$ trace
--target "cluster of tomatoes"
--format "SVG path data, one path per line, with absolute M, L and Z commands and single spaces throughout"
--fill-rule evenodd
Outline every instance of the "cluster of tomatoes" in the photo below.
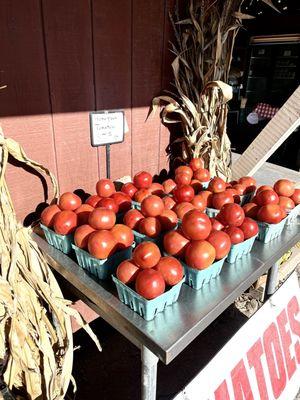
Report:
M 274 183 L 274 187 L 265 185 L 258 188 L 255 195 L 250 202 L 243 206 L 246 216 L 253 218 L 259 221 L 271 224 L 276 224 L 286 217 L 288 213 L 294 209 L 296 205 L 300 204 L 300 189 L 296 189 L 292 181 L 285 179 L 281 179 Z
M 178 218 L 175 212 L 171 210 L 165 208 L 165 205 L 163 201 L 159 196 L 155 195 L 150 195 L 143 199 L 141 203 L 141 210 L 133 209 L 130 210 L 125 213 L 123 221 L 125 225 L 129 226 L 130 228 L 147 236 L 147 237 L 154 238 L 158 237 L 161 232 L 168 231 L 175 228 L 178 222 Z
M 199 210 L 194 209 L 187 212 L 183 217 L 181 226 L 176 230 L 168 232 L 164 237 L 164 248 L 167 254 L 184 260 L 189 267 L 200 270 L 208 268 L 215 260 L 219 260 L 227 256 L 231 248 L 231 244 L 236 244 L 255 236 L 258 232 L 258 227 L 257 222 L 250 218 L 246 217 L 243 208 L 236 203 L 224 204 L 216 218 L 209 218 L 206 214 Z
M 138 245 L 133 252 L 132 259 L 123 261 L 117 268 L 116 276 L 123 283 L 130 286 L 134 286 L 137 293 L 149 300 L 153 299 L 164 293 L 166 289 L 177 284 L 183 279 L 184 271 L 180 262 L 175 258 L 170 256 L 162 257 L 159 247 L 155 243 L 145 241 Z
M 89 196 L 83 204 L 80 197 L 73 193 L 68 192 L 61 195 L 57 204 L 49 206 L 42 213 L 40 222 L 61 235 L 73 233 L 76 246 L 87 251 L 95 258 L 106 259 L 117 251 L 132 246 L 134 239 L 134 230 L 150 238 L 155 238 L 164 231 L 163 243 L 164 249 L 168 256 L 162 257 L 159 248 L 152 242 L 144 242 L 137 246 L 133 253 L 132 259 L 122 262 L 118 267 L 117 276 L 123 283 L 135 286 L 136 291 L 147 299 L 155 298 L 161 294 L 169 287 L 178 283 L 183 278 L 183 269 L 180 260 L 184 261 L 189 267 L 200 270 L 207 268 L 216 260 L 220 260 L 228 255 L 232 244 L 238 244 L 256 235 L 259 229 L 256 220 L 275 224 L 281 221 L 296 205 L 300 204 L 300 189 L 295 189 L 294 183 L 286 179 L 282 179 L 276 182 L 273 187 L 264 185 L 256 189 L 256 181 L 251 177 L 243 177 L 236 181 L 226 182 L 218 177 L 210 179 L 209 171 L 205 169 L 202 159 L 193 159 L 189 165 L 181 166 L 176 169 L 174 179 L 167 179 L 162 184 L 153 182 L 152 177 L 148 172 L 143 171 L 136 174 L 131 182 L 124 184 L 120 191 L 116 191 L 114 183 L 108 179 L 100 179 L 96 185 L 96 194 Z M 209 217 L 204 212 L 208 207 L 219 211 L 214 219 Z M 254 196 L 250 202 L 241 206 L 241 196 L 249 194 Z M 140 203 L 140 210 L 132 208 L 132 200 Z M 123 224 L 116 223 L 118 214 L 123 216 Z
M 88 250 L 93 257 L 100 259 L 105 259 L 118 250 L 122 250 L 131 246 L 134 240 L 134 236 L 132 230 L 127 226 L 123 224 L 116 224 L 116 213 L 128 210 L 131 206 L 131 198 L 127 195 L 121 192 L 116 192 L 114 184 L 111 180 L 105 179 L 101 179 L 96 186 L 97 195 L 93 195 L 89 197 L 83 205 L 79 196 L 73 193 L 67 192 L 61 195 L 57 204 L 48 206 L 41 214 L 41 220 L 42 224 L 52 229 L 57 233 L 61 235 L 66 235 L 74 233 L 74 241 L 76 246 L 82 249 Z

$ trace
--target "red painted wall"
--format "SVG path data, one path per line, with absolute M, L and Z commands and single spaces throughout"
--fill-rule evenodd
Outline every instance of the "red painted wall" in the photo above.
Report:
M 0 122 L 6 136 L 14 138 L 22 144 L 29 157 L 45 165 L 57 176 L 61 191 L 72 190 L 80 187 L 89 192 L 93 192 L 97 179 L 105 176 L 105 148 L 94 149 L 90 144 L 88 111 L 116 108 L 124 109 L 129 127 L 124 143 L 111 146 L 111 166 L 112 178 L 128 175 L 143 169 L 156 173 L 167 166 L 165 149 L 168 143 L 168 130 L 160 124 L 159 117 L 145 121 L 151 99 L 167 86 L 171 78 L 170 57 L 168 51 L 171 29 L 168 14 L 175 0 L 159 0 L 152 2 L 140 0 L 28 0 L 22 3 L 18 0 L 2 0 L 0 10 L 0 85 L 7 84 L 7 89 L 0 91 Z M 30 174 L 18 166 L 10 166 L 6 176 L 18 215 L 22 219 L 44 200 L 45 189 L 39 176 Z

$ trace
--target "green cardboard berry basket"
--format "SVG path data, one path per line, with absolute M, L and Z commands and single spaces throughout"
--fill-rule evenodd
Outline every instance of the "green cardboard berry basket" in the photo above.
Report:
M 276 224 L 270 224 L 263 222 L 257 221 L 259 228 L 259 233 L 257 237 L 258 240 L 267 243 L 281 235 L 282 232 L 286 223 L 286 221 L 288 217 L 286 217 L 280 222 Z
M 289 212 L 286 221 L 286 225 L 288 226 L 296 223 L 298 218 L 298 215 L 300 215 L 300 204 L 293 209 Z
M 130 307 L 133 311 L 137 313 L 143 318 L 148 321 L 153 319 L 157 314 L 164 311 L 167 306 L 171 306 L 173 304 L 177 301 L 183 284 L 185 280 L 185 277 L 177 284 L 172 287 L 164 293 L 156 298 L 151 300 L 148 300 L 141 296 L 128 286 L 123 283 L 119 280 L 113 275 L 112 278 L 116 286 L 118 294 L 120 301 Z
M 75 252 L 78 264 L 82 268 L 87 271 L 95 277 L 100 280 L 104 280 L 109 279 L 111 275 L 115 272 L 119 264 L 123 261 L 131 258 L 132 254 L 132 247 L 130 247 L 115 253 L 106 259 L 98 259 L 92 256 L 86 251 L 80 248 L 73 244 L 72 247 Z
M 257 235 L 254 236 L 240 243 L 236 244 L 232 244 L 231 247 L 230 251 L 226 259 L 227 263 L 235 263 L 237 260 L 250 253 L 253 247 L 253 245 L 257 236 Z
M 198 290 L 202 288 L 206 284 L 213 283 L 213 281 L 220 273 L 225 261 L 225 256 L 223 259 L 216 261 L 209 267 L 203 270 L 198 270 L 190 267 L 182 261 L 181 262 L 184 268 L 185 272 L 185 283 L 193 289 Z
M 42 229 L 45 235 L 45 237 L 48 243 L 57 249 L 61 251 L 66 254 L 69 254 L 72 250 L 72 245 L 74 238 L 74 234 L 65 235 L 61 235 L 56 233 L 51 229 L 42 224 L 39 225 Z
M 207 217 L 214 218 L 219 214 L 220 210 L 218 209 L 210 208 L 206 208 L 205 213 L 209 216 Z

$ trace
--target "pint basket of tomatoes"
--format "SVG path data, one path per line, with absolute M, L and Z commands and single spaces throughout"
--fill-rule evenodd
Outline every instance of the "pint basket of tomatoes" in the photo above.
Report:
M 258 240 L 267 243 L 281 235 L 287 220 L 288 212 L 295 207 L 295 204 L 291 197 L 295 191 L 293 182 L 286 179 L 281 179 L 274 183 L 273 187 L 265 185 L 258 188 L 254 197 L 250 203 L 244 205 L 245 213 L 258 221 L 259 229 Z
M 213 229 L 212 220 L 204 213 L 196 209 L 192 209 L 186 213 L 183 217 L 181 226 L 176 230 L 168 232 L 164 237 L 164 248 L 165 254 L 178 258 L 181 262 L 184 268 L 186 277 L 185 283 L 194 289 L 198 290 L 205 284 L 210 282 L 220 274 L 224 261 L 230 250 L 231 244 L 230 238 L 227 233 Z
M 74 237 L 74 243 L 72 246 L 75 252 L 77 259 L 79 265 L 100 280 L 108 278 L 113 273 L 120 262 L 131 257 L 132 251 L 132 246 L 134 242 L 134 235 L 132 229 L 126 225 L 117 223 L 116 210 L 109 207 L 110 202 L 101 202 L 100 206 L 93 209 L 88 216 L 85 224 L 81 225 L 75 230 Z M 107 194 L 102 190 L 103 199 L 110 199 L 110 197 L 103 197 Z M 97 184 L 98 189 L 100 183 L 104 183 L 100 180 Z M 108 191 L 107 196 L 111 194 Z
M 41 227 L 44 232 L 47 242 L 54 247 L 66 254 L 70 253 L 72 250 L 72 244 L 75 230 L 82 214 L 75 212 L 82 207 L 82 202 L 79 196 L 78 197 L 75 193 L 67 192 L 60 196 L 58 203 L 49 206 L 44 209 L 41 215 Z
M 57 249 L 61 251 L 66 254 L 68 254 L 72 251 L 73 234 L 63 235 L 58 234 L 56 233 L 51 229 L 42 224 L 39 225 L 42 229 L 45 235 L 45 237 L 48 243 Z
M 123 261 L 130 258 L 132 254 L 132 247 L 130 247 L 120 250 L 104 259 L 99 259 L 94 257 L 89 253 L 73 244 L 72 245 L 73 249 L 74 249 L 79 266 L 87 271 L 100 280 L 105 280 L 110 278 L 110 277 L 115 271 L 118 265 Z
M 163 232 L 173 229 L 177 226 L 178 218 L 175 212 L 169 209 L 166 209 L 163 201 L 158 195 L 150 195 L 142 200 L 140 210 L 134 209 L 129 210 L 124 216 L 123 223 L 133 229 L 136 245 L 144 241 L 151 241 L 160 245 L 162 242 Z
M 143 242 L 136 247 L 132 255 L 132 259 L 120 263 L 116 272 L 116 276 L 111 276 L 115 283 L 117 290 L 119 299 L 146 320 L 151 320 L 159 313 L 165 310 L 166 307 L 171 305 L 177 301 L 184 281 L 184 271 L 180 262 L 175 257 L 162 257 L 160 250 L 156 244 L 152 242 Z

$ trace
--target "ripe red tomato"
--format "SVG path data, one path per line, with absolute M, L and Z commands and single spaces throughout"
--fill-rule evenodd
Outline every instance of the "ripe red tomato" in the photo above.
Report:
M 294 193 L 295 189 L 294 184 L 293 182 L 287 179 L 279 179 L 274 185 L 274 189 L 277 194 L 281 196 L 291 197 Z
M 144 217 L 140 211 L 136 209 L 130 209 L 132 210 L 128 210 L 124 216 L 123 221 L 124 224 L 130 228 L 134 230 L 137 230 L 139 221 L 143 219 Z
M 251 203 L 254 203 L 258 205 L 257 201 L 257 197 L 256 194 L 253 198 L 252 196 Z
M 133 198 L 134 194 L 136 193 L 138 189 L 134 186 L 132 182 L 127 182 L 129 183 L 126 183 L 122 186 L 121 191 L 122 192 L 126 194 L 132 198 Z
M 96 231 L 90 225 L 86 224 L 84 225 L 82 225 L 77 228 L 74 235 L 74 242 L 76 246 L 82 249 L 87 249 L 88 244 L 88 240 L 91 233 Z
M 175 171 L 175 176 L 181 174 L 185 174 L 189 176 L 190 178 L 190 180 L 193 176 L 193 170 L 188 166 L 183 165 L 178 167 L 177 167 Z
M 160 215 L 163 211 L 165 207 L 164 208 L 164 203 L 161 198 L 155 195 L 150 195 L 143 200 L 141 204 L 141 211 L 144 216 L 149 217 L 154 217 Z
M 243 231 L 244 235 L 244 240 L 246 240 L 254 236 L 258 233 L 259 229 L 258 225 L 256 221 L 248 217 L 245 217 L 244 221 L 240 227 L 239 228 Z
M 237 191 L 237 190 L 231 187 L 227 187 L 225 192 L 226 192 L 230 193 L 233 197 L 234 202 L 238 204 L 239 204 L 241 199 L 240 200 L 240 196 Z
M 135 193 L 134 198 L 135 201 L 140 203 L 147 197 L 151 195 L 151 191 L 148 189 L 141 189 L 139 190 Z
M 218 177 L 214 177 L 210 182 L 208 188 L 208 190 L 214 193 L 223 192 L 224 192 L 226 188 L 226 184 L 224 180 Z
M 215 230 L 215 231 L 219 231 L 223 230 L 224 226 L 222 223 L 215 218 L 210 218 L 210 219 L 212 226 L 212 231 Z
M 176 186 L 176 184 L 174 180 L 172 179 L 166 179 L 168 180 L 164 181 L 162 185 L 163 185 L 164 191 L 166 194 L 170 194 L 173 191 Z
M 214 193 L 212 196 L 212 207 L 215 209 L 221 209 L 224 204 L 234 203 L 234 200 L 232 194 L 227 191 L 223 191 L 225 192 Z
M 236 191 L 238 195 L 243 195 L 245 194 L 247 189 L 246 186 L 238 183 L 239 184 L 234 185 L 232 188 Z
M 133 262 L 138 266 L 143 269 L 153 268 L 159 261 L 161 257 L 160 249 L 159 248 L 155 243 L 149 241 L 145 241 L 141 243 L 134 249 L 133 254 Z
M 165 196 L 162 200 L 163 200 L 165 209 L 169 209 L 169 210 L 173 209 L 176 204 L 176 203 L 173 198 L 169 196 Z
M 279 205 L 286 211 L 291 211 L 294 207 L 295 209 L 295 204 L 293 200 L 291 198 L 283 196 L 279 196 Z
M 200 181 L 196 179 L 192 179 L 190 183 L 190 185 L 194 190 L 195 194 L 198 194 L 202 189 L 202 185 Z
M 55 215 L 61 211 L 58 205 L 54 204 L 47 207 L 42 211 L 41 216 L 41 223 L 46 226 L 50 228 L 54 227 L 53 226 L 54 220 Z
M 135 186 L 139 189 L 145 189 L 150 188 L 150 187 L 152 183 L 152 177 L 148 172 L 142 171 L 141 171 L 134 176 L 133 182 Z
M 263 185 L 259 187 L 258 188 L 256 192 L 256 196 L 259 192 L 266 190 L 274 190 L 273 187 L 272 187 L 268 185 Z
M 296 205 L 300 204 L 300 189 L 295 189 L 294 193 L 291 197 L 292 201 L 293 200 L 295 204 Z
M 257 220 L 268 223 L 273 224 L 279 223 L 282 219 L 283 215 L 282 213 L 282 209 L 279 205 L 275 204 L 269 204 L 262 206 L 259 210 L 257 216 Z
M 199 196 L 203 197 L 203 198 L 206 203 L 206 207 L 212 207 L 212 197 L 213 193 L 210 191 L 206 190 L 199 192 Z
M 97 207 L 102 207 L 112 211 L 115 213 L 117 213 L 119 211 L 119 207 L 116 203 L 113 198 L 103 198 L 97 203 Z
M 106 230 L 101 230 L 92 233 L 89 237 L 88 242 L 88 250 L 91 255 L 96 258 L 101 259 L 105 259 L 112 255 L 115 251 L 117 247 L 117 243 L 113 235 L 110 231 Z
M 163 277 L 160 272 L 153 269 L 148 269 L 150 270 L 145 270 L 140 272 L 137 276 L 135 286 L 136 292 L 145 298 L 149 300 L 153 299 L 159 296 L 164 293 L 165 289 L 165 282 Z
M 123 224 L 116 224 L 111 230 L 111 232 L 117 243 L 117 249 L 124 249 L 130 247 L 133 243 L 134 239 L 134 235 L 132 229 L 131 229 L 127 226 Z
M 160 234 L 161 230 L 161 226 L 160 222 L 157 217 L 146 217 L 139 222 L 138 227 L 138 231 L 146 236 L 151 238 L 155 238 Z
M 72 211 L 65 210 L 59 212 L 55 214 L 53 221 L 53 225 L 54 231 L 58 234 L 63 235 L 67 235 L 75 231 L 75 230 L 77 226 L 77 215 Z
M 115 192 L 111 197 L 114 201 L 118 207 L 119 209 L 118 211 L 122 213 L 128 211 L 131 207 L 131 205 L 132 201 L 130 196 L 122 192 Z
M 101 197 L 97 195 L 92 195 L 90 196 L 89 196 L 87 200 L 86 199 L 85 204 L 88 204 L 95 208 L 100 200 L 101 200 Z
M 240 227 L 239 227 L 230 226 L 226 228 L 225 227 L 224 232 L 226 232 L 230 238 L 232 244 L 237 244 L 242 242 L 245 240 L 244 235 L 244 233 Z
M 136 279 L 139 272 L 140 272 L 140 268 L 135 265 L 132 260 L 124 260 L 124 261 L 120 263 L 117 269 L 116 274 L 117 278 L 122 282 L 125 284 L 129 284 L 135 282 Z
M 245 215 L 243 208 L 239 205 L 235 203 L 231 204 L 225 204 L 221 209 L 219 213 L 216 218 L 218 220 L 225 226 L 229 225 L 230 226 L 240 226 L 243 222 Z
M 257 218 L 257 214 L 260 207 L 255 203 L 251 202 L 243 205 L 242 207 L 245 213 L 245 216 L 248 217 L 255 219 Z
M 195 193 L 193 188 L 189 185 L 181 185 L 183 186 L 178 187 L 173 191 L 174 195 L 174 198 L 176 202 L 190 202 L 194 197 Z
M 104 229 L 108 230 L 112 228 L 115 224 L 116 220 L 116 216 L 114 212 L 105 208 L 101 207 L 102 208 L 97 208 L 95 209 L 90 213 L 88 221 L 89 225 L 98 230 Z
M 190 239 L 195 240 L 201 240 L 206 239 L 209 235 L 211 231 L 212 226 L 209 217 L 205 214 L 197 210 L 192 210 L 185 214 L 182 220 L 182 230 L 185 236 Z
M 82 204 L 81 206 L 74 211 L 77 215 L 78 219 L 78 226 L 81 225 L 87 224 L 90 213 L 94 210 L 94 207 L 93 207 L 88 204 Z
M 214 262 L 216 254 L 216 250 L 208 241 L 204 240 L 198 240 L 196 241 L 192 241 L 188 246 L 186 250 L 185 257 L 186 264 L 190 267 L 195 269 L 202 270 L 207 268 Z
M 202 158 L 192 158 L 189 164 L 190 168 L 194 171 L 195 171 L 201 168 L 204 168 L 204 162 Z
M 229 236 L 226 232 L 222 231 L 216 231 L 216 230 L 211 232 L 207 239 L 208 242 L 214 247 L 216 252 L 215 257 L 216 260 L 219 260 L 223 258 L 228 255 L 229 252 L 231 247 L 231 241 Z
M 163 185 L 159 183 L 155 182 L 156 183 L 152 183 L 149 189 L 153 195 L 155 195 L 161 197 L 165 194 Z
M 247 176 L 243 177 L 241 177 L 238 182 L 238 183 L 243 185 L 251 192 L 255 191 L 256 187 L 256 180 L 254 178 Z
M 191 182 L 191 176 L 189 174 L 185 173 L 179 173 L 175 175 L 175 181 L 178 186 L 185 185 L 189 185 Z
M 164 279 L 166 284 L 170 286 L 173 286 L 180 282 L 183 278 L 184 272 L 184 270 L 180 262 L 175 258 L 170 256 L 165 256 L 167 257 L 162 257 L 158 263 L 154 268 L 155 270 L 159 271 L 162 275 Z
M 280 206 L 282 213 L 282 219 L 283 219 L 287 216 L 287 212 L 284 208 Z
M 201 182 L 208 182 L 210 179 L 210 173 L 208 169 L 202 168 L 200 168 L 194 172 L 193 177 Z
M 258 205 L 263 206 L 269 204 L 278 204 L 279 200 L 279 198 L 275 191 L 273 190 L 262 190 L 264 191 L 260 191 L 256 196 L 256 200 Z
M 229 183 L 232 187 L 237 184 L 238 184 L 238 181 L 234 180 L 230 181 Z
M 178 218 L 182 220 L 185 214 L 190 211 L 194 209 L 195 209 L 194 205 L 188 202 L 184 202 L 177 204 L 173 209 L 175 213 L 176 213 Z
M 202 212 L 206 209 L 206 205 L 207 203 L 204 197 L 200 194 L 199 194 L 194 197 L 194 198 L 191 202 L 192 205 L 198 210 Z
M 116 191 L 115 188 L 114 183 L 109 179 L 101 179 L 97 182 L 96 186 L 96 190 L 97 194 L 101 197 L 110 197 Z
M 157 217 L 160 222 L 162 231 L 168 231 L 173 229 L 177 226 L 178 220 L 178 218 L 175 212 L 174 211 L 165 209 L 161 214 Z
M 189 240 L 185 237 L 184 237 L 182 233 L 177 230 L 173 230 L 165 234 L 163 241 L 164 249 L 165 250 L 167 254 L 181 258 L 183 258 L 184 257 L 186 248 L 189 243 Z
M 58 205 L 61 210 L 66 210 L 73 211 L 79 207 L 82 203 L 80 197 L 75 194 L 70 192 L 66 192 L 61 195 L 59 199 Z

